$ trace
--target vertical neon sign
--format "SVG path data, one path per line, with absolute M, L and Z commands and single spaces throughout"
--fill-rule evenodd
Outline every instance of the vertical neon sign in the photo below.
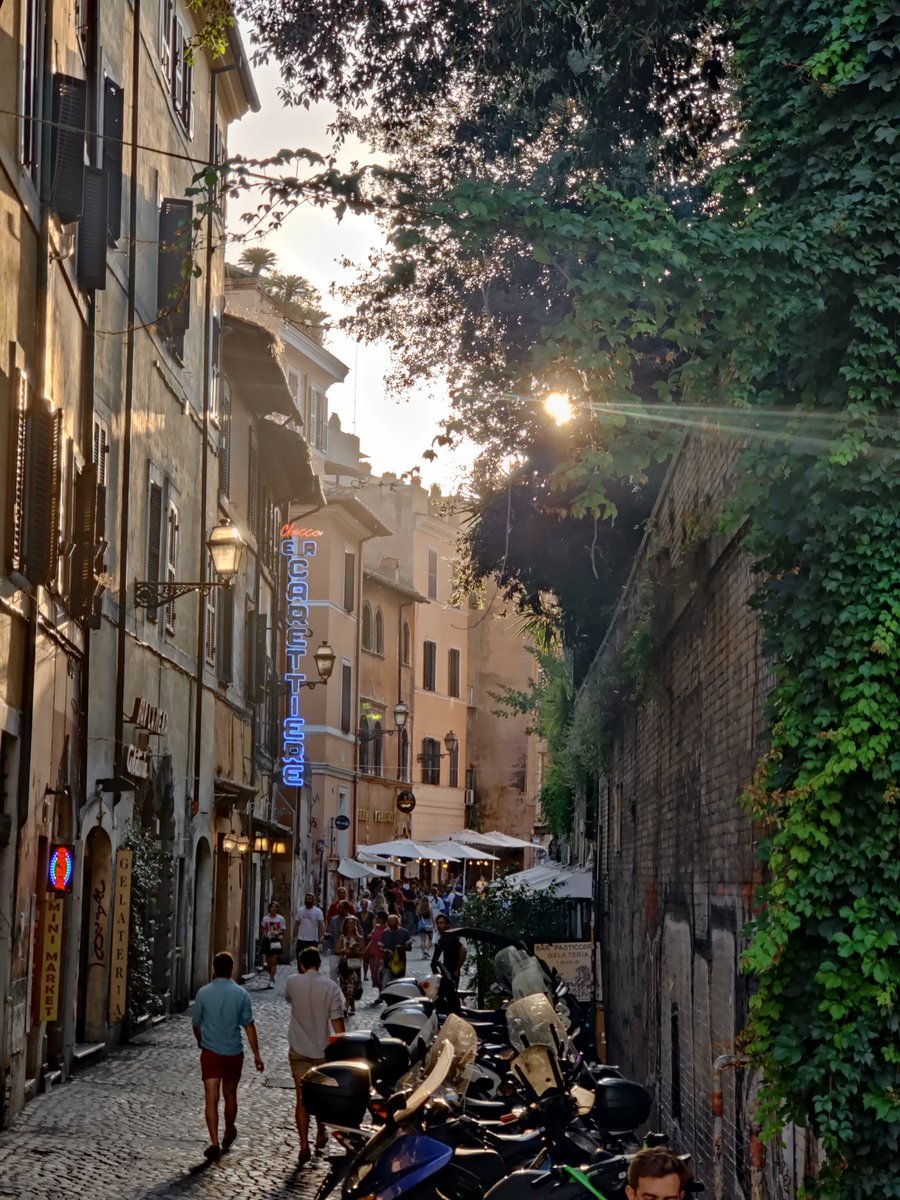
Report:
M 302 669 L 307 650 L 309 629 L 308 585 L 309 559 L 317 554 L 317 541 L 302 535 L 310 531 L 294 532 L 289 524 L 282 531 L 281 554 L 287 561 L 286 606 L 286 672 L 284 676 L 287 696 L 287 713 L 283 722 L 282 761 L 282 780 L 285 785 L 301 787 L 305 781 L 305 723 L 301 711 L 300 699 L 306 676 Z

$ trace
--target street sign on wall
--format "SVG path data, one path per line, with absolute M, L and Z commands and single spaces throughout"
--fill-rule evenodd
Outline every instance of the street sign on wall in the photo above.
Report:
M 414 810 L 416 805 L 416 800 L 414 794 L 411 790 L 403 790 L 397 795 L 396 806 L 401 813 L 408 814 Z
M 335 817 L 335 828 L 340 831 L 344 831 L 350 828 L 350 818 L 344 814 L 340 814 Z
M 133 864 L 133 852 L 129 850 L 119 850 L 116 855 L 115 886 L 112 919 L 111 959 L 109 988 L 109 1024 L 117 1024 L 124 1019 L 127 1000 L 127 975 L 130 929 L 131 895 Z

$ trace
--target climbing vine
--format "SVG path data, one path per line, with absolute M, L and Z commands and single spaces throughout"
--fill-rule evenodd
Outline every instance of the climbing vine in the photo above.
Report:
M 151 913 L 161 885 L 163 850 L 149 832 L 132 825 L 122 846 L 133 851 L 131 910 L 127 989 L 127 1018 L 129 1029 L 133 1030 L 142 1017 L 159 1013 L 162 1003 L 153 982 L 153 946 L 154 926 Z
M 555 445 L 554 466 L 531 495 L 543 509 L 615 522 L 610 479 L 639 479 L 677 447 L 677 433 L 714 411 L 724 436 L 747 443 L 740 506 L 753 520 L 746 542 L 759 570 L 757 606 L 777 673 L 770 701 L 771 751 L 747 797 L 764 829 L 768 875 L 745 964 L 758 980 L 746 1042 L 765 1079 L 764 1114 L 770 1136 L 787 1120 L 811 1125 L 828 1159 L 806 1194 L 825 1200 L 900 1197 L 900 952 L 900 412 L 900 99 L 900 12 L 880 0 L 772 0 L 764 5 L 708 0 L 700 26 L 729 51 L 715 61 L 727 72 L 735 132 L 697 150 L 706 158 L 687 200 L 661 171 L 636 172 L 627 188 L 599 162 L 567 172 L 556 162 L 553 189 L 523 186 L 514 172 L 471 171 L 417 193 L 414 180 L 390 189 L 389 252 L 360 285 L 360 325 L 373 336 L 395 335 L 442 369 L 456 339 L 453 419 L 499 463 L 532 447 L 543 419 L 534 400 L 551 387 L 569 391 L 577 413 Z M 571 779 L 560 775 L 558 822 L 570 820 Z M 601 89 L 609 70 L 578 75 Z M 279 207 L 291 188 L 285 182 L 271 192 Z

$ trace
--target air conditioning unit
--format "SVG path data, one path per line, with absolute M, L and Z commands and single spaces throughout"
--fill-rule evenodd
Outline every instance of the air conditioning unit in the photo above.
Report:
M 474 790 L 470 789 L 465 789 L 465 805 L 469 807 L 473 806 L 475 802 L 475 795 Z

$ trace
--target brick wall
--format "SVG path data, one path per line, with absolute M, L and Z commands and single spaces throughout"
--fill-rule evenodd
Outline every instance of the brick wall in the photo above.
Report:
M 666 480 L 633 577 L 592 674 L 600 680 L 620 656 L 642 608 L 652 596 L 649 650 L 644 665 L 642 699 L 618 703 L 613 724 L 613 748 L 599 790 L 603 892 L 601 930 L 609 1059 L 649 1086 L 658 1100 L 652 1120 L 694 1157 L 696 1172 L 714 1198 L 715 1141 L 712 1094 L 717 1085 L 716 1059 L 739 1052 L 738 1036 L 747 1018 L 750 985 L 739 965 L 756 873 L 754 828 L 737 801 L 764 748 L 763 702 L 770 683 L 769 666 L 762 658 L 759 626 L 747 603 L 755 583 L 739 534 L 717 534 L 716 521 L 734 474 L 738 448 L 711 433 L 687 439 Z M 803 1138 L 789 1130 L 790 1154 L 768 1147 L 765 1168 L 751 1179 L 751 1149 L 757 1079 L 738 1065 L 717 1073 L 722 1093 L 720 1194 L 728 1200 L 792 1200 L 806 1148 Z

